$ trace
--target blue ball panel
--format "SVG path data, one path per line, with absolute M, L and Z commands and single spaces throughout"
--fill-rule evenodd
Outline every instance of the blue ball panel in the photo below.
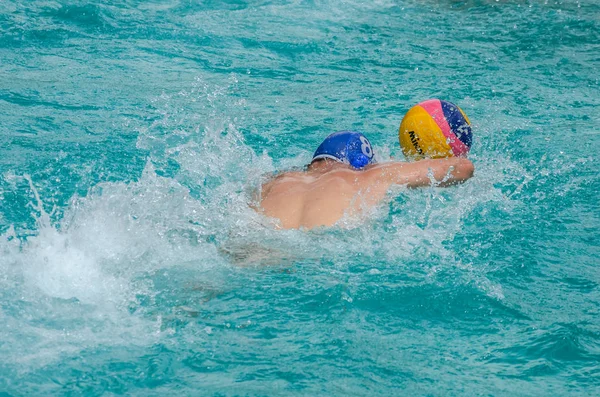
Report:
M 454 133 L 463 143 L 469 147 L 471 147 L 472 143 L 472 131 L 470 125 L 459 110 L 457 106 L 449 102 L 441 100 L 441 105 L 444 116 L 450 126 L 451 129 Z

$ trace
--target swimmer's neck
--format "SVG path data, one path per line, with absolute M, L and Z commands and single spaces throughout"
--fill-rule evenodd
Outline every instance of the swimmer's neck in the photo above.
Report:
M 322 160 L 316 161 L 310 164 L 307 169 L 307 172 L 313 174 L 324 174 L 331 171 L 338 169 L 350 169 L 350 166 L 346 164 L 332 160 L 328 159 L 324 159 Z

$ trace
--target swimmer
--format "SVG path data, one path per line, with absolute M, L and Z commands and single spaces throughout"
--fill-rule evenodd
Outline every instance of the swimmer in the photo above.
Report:
M 372 207 L 385 198 L 387 192 L 392 185 L 404 185 L 410 188 L 434 185 L 439 186 L 448 186 L 461 183 L 473 176 L 474 168 L 472 162 L 465 158 L 452 157 L 441 159 L 427 159 L 409 163 L 395 161 L 378 164 L 374 161 L 373 150 L 369 141 L 362 133 L 350 131 L 341 131 L 329 135 L 317 149 L 311 162 L 304 171 L 284 172 L 262 185 L 259 212 L 278 221 L 278 226 L 285 229 L 310 229 L 322 226 L 332 226 L 345 215 L 357 215 L 365 208 Z

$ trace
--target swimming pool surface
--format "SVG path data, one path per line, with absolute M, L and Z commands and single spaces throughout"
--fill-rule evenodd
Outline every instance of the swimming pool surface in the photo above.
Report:
M 375 0 L 257 1 L 115 1 L 0 1 L 0 396 L 62 395 L 353 396 L 504 396 L 595 395 L 600 389 L 600 138 L 600 4 L 596 1 Z M 397 127 L 409 107 L 431 97 L 458 103 L 473 122 L 475 177 L 463 185 L 446 189 L 393 190 L 389 200 L 361 219 L 343 219 L 338 227 L 311 231 L 277 231 L 247 206 L 255 189 L 267 174 L 304 165 L 325 135 L 338 129 L 358 129 L 368 134 L 380 161 L 403 158 L 397 142 Z

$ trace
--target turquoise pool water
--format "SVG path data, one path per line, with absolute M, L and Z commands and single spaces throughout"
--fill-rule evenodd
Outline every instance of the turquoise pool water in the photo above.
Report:
M 386 0 L 256 1 L 62 1 L 0 2 L 0 396 L 61 395 L 370 396 L 523 395 L 594 395 L 600 388 L 600 209 L 599 205 L 600 5 L 597 1 L 390 1 Z M 346 220 L 341 227 L 308 232 L 272 230 L 246 205 L 264 174 L 305 164 L 322 137 L 337 129 L 357 129 L 368 133 L 380 160 L 402 157 L 396 134 L 401 117 L 414 104 L 435 96 L 461 105 L 475 126 L 472 156 L 477 176 L 463 185 L 447 189 L 395 190 L 388 201 L 359 222 Z

